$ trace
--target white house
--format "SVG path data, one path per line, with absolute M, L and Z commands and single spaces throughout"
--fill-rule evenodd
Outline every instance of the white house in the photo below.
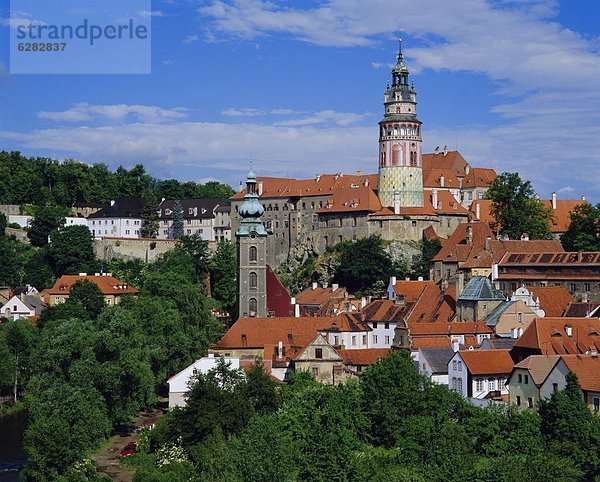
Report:
M 230 225 L 230 219 L 229 215 L 230 209 L 227 198 L 207 198 L 205 199 L 184 199 L 180 201 L 182 211 L 183 229 L 183 235 L 197 235 L 206 241 L 218 241 L 227 236 L 226 240 L 231 238 Z M 174 237 L 173 228 L 173 212 L 175 205 L 175 200 L 167 200 L 163 198 L 158 207 L 159 226 L 158 239 L 171 239 Z
M 21 296 L 14 295 L 0 308 L 0 317 L 6 318 L 10 320 L 16 320 L 20 318 L 26 318 L 40 315 L 41 312 L 45 306 L 44 302 L 38 297 L 31 295 L 19 295 Z
M 231 369 L 240 369 L 240 360 L 236 357 L 216 357 L 210 353 L 209 356 L 201 358 L 180 372 L 174 375 L 167 380 L 169 387 L 169 408 L 180 406 L 185 406 L 186 402 L 184 396 L 189 390 L 189 383 L 191 378 L 195 372 L 206 373 L 217 366 L 219 360 L 224 360 Z
M 432 381 L 439 384 L 448 385 L 448 364 L 455 352 L 450 348 L 421 348 L 410 353 L 420 373 L 426 376 Z
M 8 219 L 9 224 L 16 224 L 23 228 L 27 228 L 31 223 L 33 216 L 25 215 L 10 215 Z M 86 218 L 81 217 L 69 216 L 65 218 L 65 226 L 82 225 L 87 227 L 87 222 Z
M 141 215 L 144 208 L 144 203 L 142 199 L 138 198 L 118 198 L 107 206 L 94 213 L 89 215 L 87 219 L 87 225 L 95 239 L 101 239 L 106 237 L 113 238 L 140 238 L 141 234 L 142 220 Z
M 449 388 L 459 392 L 466 398 L 499 400 L 508 397 L 508 390 L 506 383 L 514 367 L 514 363 L 508 350 L 497 349 L 495 350 L 466 350 L 456 352 L 448 364 L 448 384 Z

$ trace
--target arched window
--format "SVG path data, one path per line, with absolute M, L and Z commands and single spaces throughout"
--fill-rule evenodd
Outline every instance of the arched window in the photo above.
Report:
M 258 316 L 257 315 L 257 300 L 254 298 L 250 298 L 249 301 L 249 316 L 254 317 Z
M 257 249 L 255 246 L 251 246 L 249 249 L 249 261 L 252 262 L 257 262 Z
M 392 147 L 392 165 L 396 166 L 400 164 L 402 159 L 401 150 L 401 146 L 398 144 L 394 144 Z
M 251 272 L 249 275 L 249 287 L 252 289 L 256 289 L 257 287 L 257 275 L 255 272 Z

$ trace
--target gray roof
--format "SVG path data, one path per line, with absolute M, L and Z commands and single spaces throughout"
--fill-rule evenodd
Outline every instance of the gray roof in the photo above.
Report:
M 484 339 L 480 345 L 480 349 L 484 350 L 495 349 L 511 349 L 515 344 L 519 340 L 516 338 L 494 338 L 490 339 Z
M 228 200 L 225 198 L 200 198 L 196 199 L 183 199 L 179 201 L 182 209 L 182 217 L 185 219 L 207 219 L 214 218 L 214 210 L 220 206 L 225 206 L 229 211 Z M 159 219 L 172 219 L 174 206 L 176 201 L 165 199 L 159 205 Z
M 496 326 L 500 317 L 504 312 L 508 308 L 515 302 L 513 301 L 504 301 L 498 305 L 495 309 L 490 312 L 485 321 L 487 326 L 492 327 Z
M 474 276 L 467 284 L 464 289 L 460 294 L 458 298 L 459 301 L 475 301 L 504 300 L 506 299 L 503 293 L 495 288 L 489 278 L 482 276 Z
M 87 217 L 89 218 L 140 218 L 141 214 L 144 209 L 144 201 L 140 198 L 124 198 L 118 198 L 110 205 L 104 207 L 98 211 Z
M 424 348 L 420 349 L 420 353 L 429 365 L 433 374 L 448 373 L 448 364 L 455 352 L 450 348 Z

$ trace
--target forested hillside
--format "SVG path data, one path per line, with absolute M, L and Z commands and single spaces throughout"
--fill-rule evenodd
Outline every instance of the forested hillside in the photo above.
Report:
M 89 165 L 72 160 L 61 162 L 48 158 L 26 158 L 18 152 L 1 152 L 0 153 L 0 204 L 22 204 L 71 206 L 74 202 L 97 203 L 108 203 L 118 197 L 131 197 L 179 199 L 219 197 L 230 197 L 235 192 L 228 186 L 215 181 L 204 184 L 198 184 L 194 182 L 181 182 L 174 179 L 160 180 L 153 177 L 146 172 L 144 166 L 139 164 L 129 170 L 121 166 L 112 172 L 105 164 Z

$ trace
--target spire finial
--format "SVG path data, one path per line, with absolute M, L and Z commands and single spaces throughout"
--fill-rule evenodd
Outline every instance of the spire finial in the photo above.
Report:
M 399 32 L 399 48 L 398 57 L 400 60 L 403 56 L 402 49 L 402 29 L 400 29 Z

